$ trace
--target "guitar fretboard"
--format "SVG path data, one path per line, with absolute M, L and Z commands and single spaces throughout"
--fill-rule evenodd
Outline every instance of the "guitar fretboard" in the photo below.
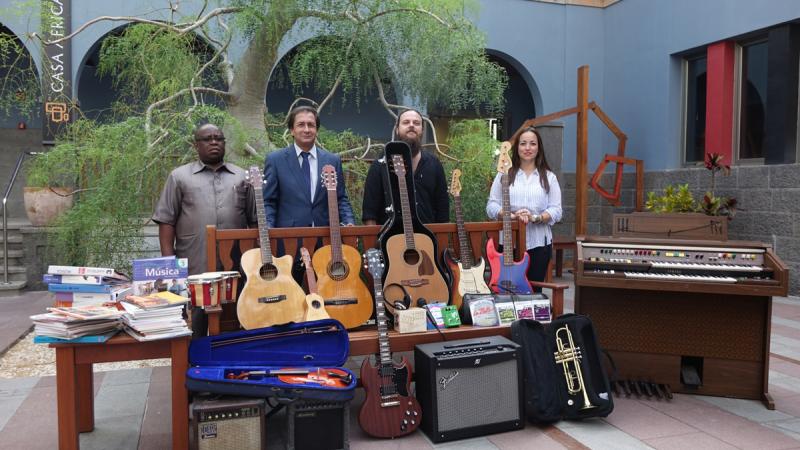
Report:
M 503 220 L 503 264 L 508 266 L 514 264 L 512 243 L 511 224 L 510 198 L 509 189 L 509 177 L 507 173 L 501 174 L 502 196 Z
M 260 242 L 261 243 L 260 247 L 262 264 L 272 264 L 272 256 L 269 236 L 266 216 L 264 207 L 263 194 L 261 187 L 262 186 L 252 185 L 255 192 L 255 200 L 257 212 L 257 218 Z
M 376 314 L 376 319 L 378 331 L 378 335 L 380 359 L 381 365 L 392 364 L 392 360 L 388 335 L 388 331 L 386 313 L 384 305 L 384 300 L 382 283 L 379 276 L 374 279 L 375 298 Z
M 342 245 L 340 225 L 340 218 L 338 208 L 338 198 L 335 184 L 332 189 L 328 187 L 327 191 L 328 209 L 329 213 L 331 244 L 331 263 L 342 263 Z
M 395 167 L 395 173 L 398 179 L 398 183 L 401 208 L 401 213 L 406 244 L 406 249 L 414 250 L 415 246 L 409 199 L 410 194 L 408 190 L 405 174 L 406 174 L 402 157 L 399 155 L 394 155 L 393 159 Z M 401 170 L 397 170 L 399 167 Z
M 459 250 L 460 254 L 460 259 L 464 269 L 470 269 L 473 264 L 471 250 L 464 223 L 462 207 L 461 196 L 459 195 L 453 197 L 455 206 L 456 222 L 460 248 Z

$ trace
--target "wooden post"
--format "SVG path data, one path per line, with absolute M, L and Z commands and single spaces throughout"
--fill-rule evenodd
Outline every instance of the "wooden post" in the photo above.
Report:
M 644 160 L 636 160 L 636 186 L 635 211 L 644 211 Z
M 586 235 L 586 224 L 588 208 L 588 178 L 587 167 L 588 159 L 587 155 L 588 151 L 588 101 L 589 67 L 585 65 L 578 68 L 577 87 L 577 133 L 576 146 L 577 150 L 576 159 L 576 193 L 575 216 L 575 235 Z

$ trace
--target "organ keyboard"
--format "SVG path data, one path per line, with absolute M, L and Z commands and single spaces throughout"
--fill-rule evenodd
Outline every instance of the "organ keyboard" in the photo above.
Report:
M 621 378 L 666 384 L 675 392 L 760 399 L 771 409 L 775 407 L 768 392 L 768 369 L 772 296 L 786 296 L 788 289 L 788 269 L 769 246 L 761 243 L 732 241 L 688 241 L 661 239 L 578 236 L 577 240 L 575 282 L 575 312 L 589 316 L 596 327 L 601 346 L 609 350 L 616 362 Z

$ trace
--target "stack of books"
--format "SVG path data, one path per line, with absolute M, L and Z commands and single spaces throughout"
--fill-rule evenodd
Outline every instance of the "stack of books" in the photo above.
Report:
M 55 305 L 61 307 L 97 306 L 118 301 L 132 293 L 132 287 L 129 279 L 109 268 L 49 265 L 47 274 L 43 275 L 43 281 L 48 284 L 48 291 L 55 293 Z
M 56 307 L 48 308 L 48 313 L 30 316 L 34 324 L 35 342 L 40 343 L 71 341 L 77 341 L 81 338 L 95 337 L 95 340 L 89 339 L 84 342 L 103 342 L 120 329 L 120 318 L 123 313 L 115 308 L 89 305 L 80 307 Z
M 125 332 L 140 341 L 147 341 L 191 335 L 192 333 L 183 317 L 184 306 L 188 303 L 189 299 L 169 292 L 160 292 L 146 296 L 128 296 L 121 303 L 125 311 L 122 318 Z

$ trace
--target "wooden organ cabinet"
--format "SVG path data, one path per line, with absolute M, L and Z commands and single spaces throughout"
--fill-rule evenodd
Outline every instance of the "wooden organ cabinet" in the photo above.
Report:
M 675 392 L 762 400 L 769 409 L 774 409 L 774 403 L 768 392 L 768 381 L 772 296 L 786 296 L 788 288 L 788 271 L 783 262 L 763 243 L 736 241 L 692 241 L 607 237 L 577 237 L 575 312 L 589 316 L 595 324 L 601 345 L 612 354 L 621 379 L 667 384 Z

